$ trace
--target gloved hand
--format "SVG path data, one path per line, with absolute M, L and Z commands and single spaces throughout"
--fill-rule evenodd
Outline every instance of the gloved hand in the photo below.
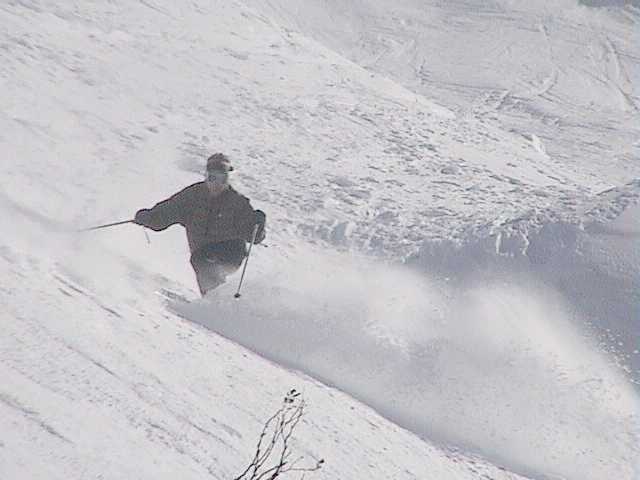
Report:
M 261 210 L 254 210 L 255 218 L 255 222 L 257 226 L 258 224 L 258 229 L 256 235 L 255 242 L 253 243 L 257 244 L 261 242 L 265 239 L 266 235 L 265 229 L 266 225 L 266 214 Z
M 147 224 L 150 219 L 150 210 L 148 209 L 140 209 L 142 210 L 137 211 L 134 218 L 134 223 L 139 224 L 137 225 L 147 226 Z

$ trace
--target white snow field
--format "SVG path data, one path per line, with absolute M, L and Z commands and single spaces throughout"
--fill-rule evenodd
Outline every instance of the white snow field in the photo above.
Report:
M 640 478 L 640 102 L 640 11 L 636 1 L 491 1 L 269 0 L 172 2 L 168 0 L 55 2 L 14 0 L 0 4 L 0 216 L 4 220 L 0 238 L 0 479 L 232 479 L 250 462 L 261 428 L 291 387 L 303 392 L 309 407 L 295 435 L 294 450 L 311 464 L 324 457 L 325 466 L 305 479 L 478 479 L 631 480 Z M 233 299 L 239 276 L 200 301 L 181 226 L 146 235 L 134 224 L 84 233 L 78 229 L 123 219 L 202 178 L 205 156 L 218 150 L 229 154 L 236 168 L 231 182 L 268 215 L 267 247 L 254 247 L 240 299 Z M 164 289 L 193 301 L 166 300 Z

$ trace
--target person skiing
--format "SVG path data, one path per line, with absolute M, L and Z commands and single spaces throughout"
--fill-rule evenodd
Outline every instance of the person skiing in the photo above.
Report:
M 227 276 L 238 269 L 247 255 L 247 243 L 252 241 L 257 244 L 263 241 L 266 235 L 266 214 L 262 211 L 253 209 L 248 198 L 235 191 L 229 183 L 229 173 L 234 170 L 227 156 L 221 153 L 216 153 L 207 158 L 205 180 L 189 186 L 169 198 L 158 203 L 150 209 L 141 209 L 135 215 L 133 222 L 156 231 L 161 231 L 176 223 L 185 227 L 191 256 L 190 260 L 202 296 L 225 282 Z

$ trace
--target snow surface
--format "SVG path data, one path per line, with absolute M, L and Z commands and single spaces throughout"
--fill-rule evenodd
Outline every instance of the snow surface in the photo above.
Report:
M 327 466 L 308 478 L 557 479 L 640 479 L 640 334 L 639 181 L 638 6 L 603 2 L 496 2 L 374 1 L 171 2 L 160 0 L 44 4 L 23 0 L 0 5 L 0 143 L 2 147 L 0 212 L 7 221 L 0 240 L 0 478 L 234 478 L 248 463 L 262 425 L 291 386 L 303 391 L 310 407 L 296 438 L 296 449 L 311 459 L 324 457 Z M 135 225 L 79 234 L 77 228 L 126 218 L 200 178 L 205 155 L 220 150 L 230 153 L 237 168 L 233 183 L 269 216 L 268 248 L 255 247 L 241 300 L 231 298 L 238 277 L 204 301 L 169 301 L 155 293 L 165 289 L 197 298 L 184 234 L 178 226 L 146 238 Z

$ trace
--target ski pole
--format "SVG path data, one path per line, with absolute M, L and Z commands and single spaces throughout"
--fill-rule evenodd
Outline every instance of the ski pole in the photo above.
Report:
M 259 226 L 260 225 L 256 224 L 253 231 L 252 238 L 244 264 L 243 269 L 237 290 L 233 298 L 240 298 L 241 294 L 240 295 L 240 290 L 242 285 L 248 263 L 252 248 L 256 238 Z
M 106 228 L 129 223 L 134 223 L 134 220 L 126 220 L 124 221 L 120 221 L 107 224 L 100 225 L 92 227 L 79 230 L 81 232 L 91 231 L 94 230 Z

